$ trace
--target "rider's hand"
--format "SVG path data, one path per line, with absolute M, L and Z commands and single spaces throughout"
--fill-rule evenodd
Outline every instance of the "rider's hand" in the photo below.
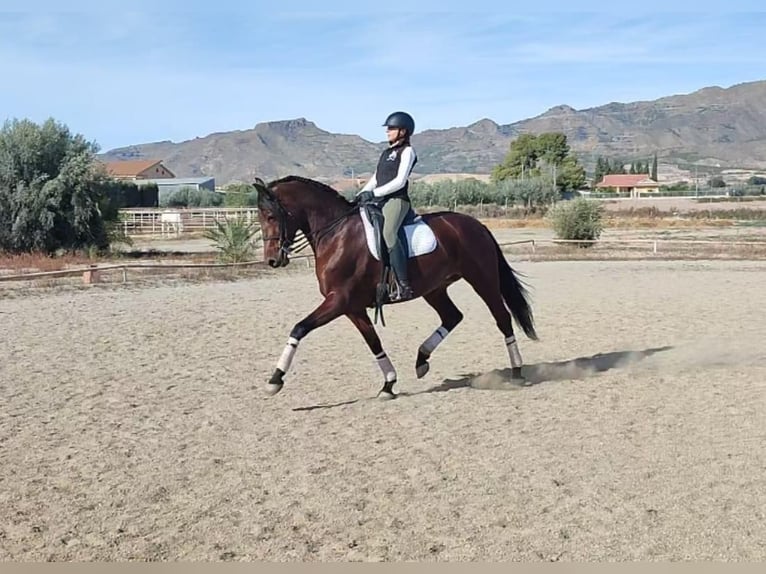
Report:
M 367 190 L 360 192 L 357 196 L 357 203 L 361 204 L 370 202 L 374 201 L 375 197 L 372 191 Z

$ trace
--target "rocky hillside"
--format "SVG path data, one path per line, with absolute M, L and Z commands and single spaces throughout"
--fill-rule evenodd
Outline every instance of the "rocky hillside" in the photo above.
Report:
M 538 116 L 502 126 L 487 118 L 465 127 L 425 131 L 417 134 L 413 140 L 420 158 L 417 171 L 421 173 L 487 173 L 502 160 L 513 138 L 522 132 L 563 131 L 585 165 L 590 165 L 597 154 L 626 160 L 646 159 L 656 152 L 664 163 L 687 165 L 691 162 L 714 166 L 766 168 L 766 80 L 736 85 L 729 88 L 710 87 L 688 94 L 665 97 L 658 100 L 608 104 L 579 111 L 565 105 L 555 107 Z M 296 174 L 319 178 L 338 179 L 352 170 L 357 174 L 371 172 L 382 144 L 370 142 L 356 135 L 329 133 L 303 118 L 257 124 L 253 129 L 218 133 L 180 143 L 162 142 L 135 145 L 110 151 L 101 156 L 107 159 L 160 158 L 179 176 L 214 175 L 220 184 L 235 180 L 248 180 L 255 174 L 267 178 Z

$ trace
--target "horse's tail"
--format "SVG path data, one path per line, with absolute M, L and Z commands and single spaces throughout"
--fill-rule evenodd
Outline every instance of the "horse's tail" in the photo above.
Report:
M 498 262 L 498 266 L 500 281 L 500 288 L 504 299 L 513 316 L 526 335 L 533 340 L 538 340 L 534 325 L 534 320 L 532 310 L 527 298 L 527 291 L 522 282 L 518 279 L 517 274 L 509 265 L 499 245 L 491 232 L 487 230 L 493 241 L 496 247 Z

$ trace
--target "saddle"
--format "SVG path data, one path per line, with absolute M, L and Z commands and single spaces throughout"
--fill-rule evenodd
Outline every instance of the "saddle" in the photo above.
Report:
M 372 226 L 375 250 L 384 266 L 389 266 L 388 252 L 383 239 L 383 229 L 384 219 L 381 206 L 375 203 L 371 202 L 370 203 L 362 204 L 361 208 L 365 211 L 367 218 Z M 413 252 L 411 242 L 408 237 L 405 228 L 409 225 L 414 225 L 420 216 L 410 207 L 398 231 L 398 235 L 408 257 L 413 257 Z
M 383 229 L 384 219 L 381 206 L 373 202 L 361 204 L 360 208 L 362 219 L 368 221 L 371 229 L 367 228 L 368 240 L 368 246 L 373 254 L 377 254 L 382 266 L 381 277 L 376 289 L 375 323 L 379 314 L 384 327 L 385 321 L 382 314 L 382 306 L 391 301 L 399 288 L 391 268 L 388 250 L 383 237 Z M 435 237 L 430 229 L 424 222 L 420 221 L 420 216 L 410 207 L 397 233 L 407 256 L 409 258 L 432 251 L 436 245 Z M 417 248 L 413 248 L 413 232 L 417 227 L 428 233 L 429 241 L 425 241 L 425 248 L 421 239 Z

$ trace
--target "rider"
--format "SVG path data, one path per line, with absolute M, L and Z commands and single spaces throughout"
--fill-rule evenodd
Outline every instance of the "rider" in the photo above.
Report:
M 416 154 L 410 143 L 410 138 L 414 131 L 415 123 L 411 115 L 405 112 L 398 111 L 389 115 L 383 125 L 387 128 L 387 137 L 389 145 L 382 153 L 373 176 L 360 191 L 357 197 L 360 202 L 374 201 L 382 206 L 384 220 L 383 237 L 389 251 L 390 261 L 400 287 L 400 296 L 394 300 L 412 299 L 413 295 L 407 272 L 407 257 L 404 246 L 399 239 L 399 230 L 410 208 L 411 202 L 408 192 L 408 179 L 417 160 Z

